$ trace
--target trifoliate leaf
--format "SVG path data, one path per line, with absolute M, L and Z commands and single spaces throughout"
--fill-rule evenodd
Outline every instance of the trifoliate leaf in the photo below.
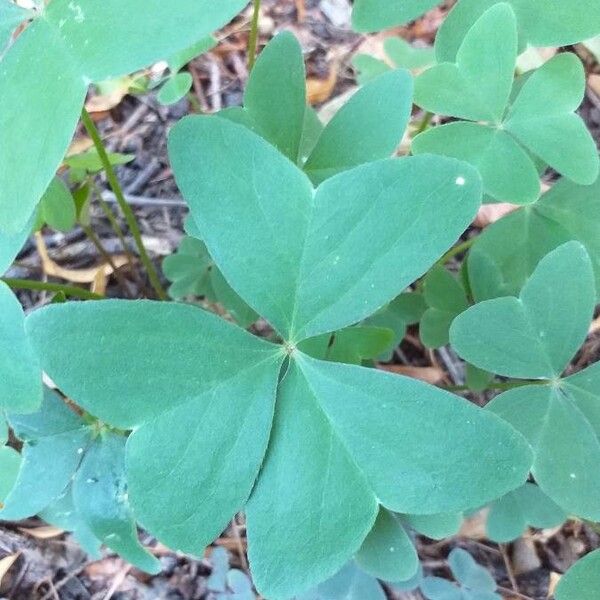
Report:
M 543 492 L 536 484 L 526 483 L 525 485 L 509 493 L 491 504 L 486 525 L 486 531 L 489 538 L 498 543 L 505 543 L 513 541 L 522 535 L 528 526 L 543 529 L 557 527 L 566 521 L 568 515 Z
M 433 112 L 473 121 L 484 121 L 498 124 L 502 122 L 512 88 L 517 54 L 517 30 L 515 14 L 508 3 L 499 3 L 484 13 L 469 30 L 457 53 L 456 62 L 447 62 L 434 66 L 417 78 L 415 89 L 415 100 L 417 104 Z
M 442 266 L 436 266 L 429 271 L 424 280 L 424 297 L 428 307 L 422 317 L 419 328 L 421 340 L 428 348 L 438 348 L 447 344 L 449 340 L 449 330 L 452 322 L 456 316 L 468 308 L 468 300 L 464 288 L 458 280 Z
M 161 87 L 158 93 L 157 98 L 160 104 L 167 105 L 174 104 L 183 98 L 191 89 L 193 82 L 191 74 L 186 72 L 177 73 L 168 78 L 166 82 Z
M 248 0 L 177 0 L 167 3 L 156 0 L 131 0 L 125 8 L 120 0 L 53 0 L 17 39 L 2 59 L 0 74 L 0 129 L 11 144 L 0 144 L 0 163 L 3 167 L 0 177 L 0 229 L 6 233 L 14 233 L 22 229 L 31 216 L 36 205 L 55 174 L 73 136 L 89 83 L 104 80 L 126 74 L 168 57 L 222 26 L 246 5 Z M 27 111 L 22 110 L 23 97 L 28 99 Z
M 438 4 L 440 0 L 355 0 L 352 18 L 354 29 L 360 32 L 372 32 L 391 27 L 404 24 L 418 17 Z
M 25 335 L 23 310 L 17 299 L 5 283 L 0 283 L 0 408 L 11 411 L 21 411 L 25 412 L 35 410 L 42 400 L 42 387 L 41 370 L 37 359 Z
M 418 572 L 419 562 L 414 544 L 400 521 L 390 512 L 381 507 L 372 530 L 369 532 L 355 558 L 358 565 L 368 573 L 380 579 L 388 581 L 405 581 L 413 577 Z
M 519 298 L 511 297 L 498 298 L 477 304 L 458 316 L 452 324 L 450 335 L 452 345 L 464 359 L 485 370 L 509 377 L 554 379 L 560 375 L 585 339 L 594 309 L 596 296 L 591 262 L 583 246 L 577 242 L 570 242 L 561 246 L 542 259 L 523 288 Z
M 515 101 L 513 102 L 504 125 L 505 129 L 512 134 L 528 149 L 561 174 L 582 185 L 589 185 L 595 182 L 599 173 L 598 151 L 595 143 L 581 118 L 573 112 L 580 106 L 584 96 L 586 84 L 585 73 L 582 63 L 574 53 L 558 54 L 532 74 L 523 85 Z
M 595 0 L 582 0 L 575 11 L 570 0 L 507 0 L 515 11 L 523 47 L 527 43 L 533 46 L 567 46 L 594 36 L 600 31 L 600 7 Z M 464 37 L 472 25 L 484 12 L 497 3 L 497 0 L 459 0 L 442 25 L 436 39 L 436 53 L 439 61 L 453 61 Z
M 325 182 L 315 192 L 306 176 L 259 137 L 241 126 L 213 117 L 196 117 L 182 120 L 170 133 L 170 155 L 179 186 L 190 205 L 205 242 L 227 280 L 242 297 L 288 339 L 295 341 L 348 326 L 370 315 L 418 278 L 457 238 L 471 220 L 479 202 L 480 188 L 477 173 L 462 163 L 432 156 L 381 161 L 353 169 Z M 364 250 L 359 257 L 354 250 L 359 243 Z M 365 246 L 364 237 L 376 233 Z M 434 211 L 438 217 L 433 223 L 429 216 Z M 227 227 L 215 225 L 227 221 Z
M 432 128 L 415 137 L 412 144 L 413 154 L 433 153 L 466 161 L 476 167 L 481 176 L 485 193 L 493 199 L 499 201 L 509 201 L 516 204 L 528 204 L 535 201 L 539 196 L 540 190 L 539 176 L 533 160 L 517 141 L 505 131 L 475 123 L 463 122 L 454 122 Z
M 491 410 L 509 422 L 526 436 L 533 448 L 535 457 L 532 471 L 541 489 L 564 510 L 572 514 L 595 521 L 600 520 L 600 478 L 597 467 L 600 456 L 600 421 L 597 410 L 600 400 L 597 390 L 600 383 L 600 362 L 581 372 L 551 385 L 521 387 L 501 394 L 488 405 Z
M 600 584 L 600 550 L 596 550 L 577 562 L 574 566 L 569 569 L 561 579 L 556 589 L 556 600 L 595 600 Z

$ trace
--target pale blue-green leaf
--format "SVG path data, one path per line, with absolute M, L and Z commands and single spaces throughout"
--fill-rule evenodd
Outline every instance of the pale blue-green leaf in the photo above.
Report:
M 418 17 L 438 4 L 440 0 L 355 0 L 352 18 L 354 29 L 361 32 L 372 32 L 391 27 L 404 24 Z
M 585 339 L 594 309 L 596 296 L 593 271 L 590 259 L 582 245 L 577 242 L 570 242 L 561 246 L 542 259 L 523 288 L 519 298 L 505 297 L 479 303 L 458 316 L 453 323 L 450 332 L 451 343 L 463 358 L 479 367 L 504 376 L 523 378 L 554 378 L 560 375 Z
M 556 589 L 556 600 L 596 600 L 598 591 L 600 587 L 600 550 L 596 550 L 586 556 L 569 569 L 561 579 Z
M 9 446 L 4 445 L 0 447 L 0 505 L 10 493 L 17 479 L 19 470 L 21 463 L 21 457 L 19 453 Z
M 493 592 L 496 588 L 496 583 L 490 573 L 475 561 L 471 555 L 466 551 L 460 548 L 455 548 L 449 553 L 448 562 L 454 576 L 458 582 L 465 587 L 471 590 L 486 592 Z
M 5 273 L 12 263 L 24 245 L 32 229 L 32 224 L 30 220 L 21 230 L 14 234 L 4 232 L 0 227 L 0 275 Z
M 362 164 L 389 157 L 393 154 L 401 140 L 411 114 L 413 86 L 412 77 L 408 71 L 398 69 L 382 75 L 360 88 L 336 114 L 324 129 L 304 166 L 312 181 L 317 184 L 340 172 Z M 382 98 L 388 99 L 382 103 Z
M 338 437 L 299 366 L 293 361 L 280 385 L 272 434 L 262 471 L 246 508 L 250 564 L 257 589 L 268 598 L 285 599 L 302 592 L 336 573 L 358 549 L 374 523 L 377 513 L 377 502 L 365 479 Z
M 421 534 L 433 539 L 441 539 L 455 535 L 458 532 L 463 521 L 463 517 L 461 513 L 441 513 L 430 515 L 402 515 L 402 519 L 415 530 Z
M 12 34 L 19 24 L 31 17 L 34 13 L 19 6 L 10 0 L 0 0 L 0 53 L 1 53 L 9 41 Z
M 35 410 L 42 400 L 42 382 L 40 365 L 25 335 L 23 310 L 17 299 L 5 283 L 0 282 L 0 407 L 6 410 L 26 412 Z
M 144 571 L 155 574 L 161 570 L 161 563 L 142 547 L 137 538 L 137 530 L 127 498 L 127 483 L 125 473 L 125 437 L 110 433 L 106 433 L 94 441 L 85 454 L 73 481 L 73 502 L 76 510 L 97 538 L 128 561 Z

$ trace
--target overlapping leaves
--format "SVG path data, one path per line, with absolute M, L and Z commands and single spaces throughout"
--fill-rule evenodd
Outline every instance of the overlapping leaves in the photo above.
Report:
M 265 342 L 197 308 L 173 304 L 113 301 L 52 306 L 31 315 L 26 325 L 46 371 L 68 396 L 97 416 L 115 426 L 134 429 L 127 446 L 129 495 L 139 521 L 168 545 L 197 554 L 225 527 L 235 512 L 245 507 L 252 569 L 258 589 L 269 598 L 286 598 L 313 586 L 337 571 L 359 548 L 372 527 L 381 504 L 396 512 L 426 514 L 458 510 L 488 501 L 522 484 L 530 465 L 529 450 L 520 436 L 498 418 L 452 395 L 422 383 L 361 367 L 317 360 L 295 347 L 306 339 L 356 324 L 390 301 L 418 277 L 454 242 L 471 220 L 479 204 L 480 186 L 476 172 L 461 162 L 439 157 L 384 160 L 355 168 L 328 179 L 315 190 L 307 176 L 275 148 L 247 128 L 219 117 L 199 117 L 182 120 L 171 133 L 170 152 L 176 176 L 205 244 L 230 286 L 281 334 L 283 346 Z M 440 217 L 431 223 L 432 210 Z
M 387 73 L 375 79 L 361 89 L 345 104 L 324 128 L 313 109 L 307 106 L 304 62 L 300 45 L 291 33 L 282 33 L 275 37 L 265 48 L 259 57 L 248 82 L 244 97 L 244 107 L 223 110 L 219 115 L 245 125 L 271 143 L 293 162 L 304 169 L 314 183 L 318 183 L 335 174 L 358 165 L 391 156 L 401 139 L 411 114 L 413 84 L 409 73 L 402 70 Z M 389 98 L 387 102 L 381 102 L 381 98 Z
M 541 489 L 565 511 L 589 519 L 600 520 L 600 479 L 597 467 L 600 460 L 600 421 L 598 417 L 600 370 L 598 362 L 577 374 L 561 378 L 562 373 L 586 337 L 596 300 L 593 269 L 584 247 L 577 242 L 570 242 L 559 247 L 544 258 L 524 286 L 519 297 L 502 297 L 477 304 L 458 317 L 451 327 L 451 343 L 462 357 L 480 367 L 504 376 L 526 379 L 540 379 L 540 385 L 524 385 L 501 394 L 488 405 L 489 409 L 511 423 L 526 436 L 534 450 L 535 457 L 532 471 Z
M 125 471 L 125 437 L 109 432 L 98 433 L 92 425 L 88 425 L 78 416 L 53 392 L 46 390 L 40 411 L 25 415 L 9 414 L 9 422 L 16 436 L 24 442 L 21 466 L 14 487 L 5 498 L 0 519 L 17 520 L 43 513 L 50 520 L 74 530 L 88 547 L 94 545 L 94 538 L 104 543 L 134 564 L 150 572 L 157 572 L 160 567 L 158 561 L 145 551 L 138 542 L 135 524 L 128 504 Z
M 480 170 L 486 192 L 492 199 L 523 204 L 535 201 L 540 193 L 539 175 L 533 155 L 575 183 L 590 185 L 598 178 L 598 153 L 594 142 L 581 119 L 574 112 L 582 101 L 585 89 L 585 76 L 582 64 L 574 54 L 560 54 L 513 87 L 513 79 L 517 54 L 517 26 L 514 12 L 507 3 L 499 3 L 486 11 L 467 33 L 456 55 L 456 62 L 441 63 L 422 74 L 416 81 L 415 97 L 417 104 L 431 111 L 466 120 L 431 129 L 414 138 L 413 149 L 414 153 L 431 152 L 451 156 L 470 162 Z
M 59 166 L 74 132 L 89 83 L 125 74 L 172 55 L 223 25 L 245 6 L 248 0 L 178 0 L 166 3 L 159 0 L 131 0 L 125 5 L 119 0 L 99 2 L 92 0 L 52 0 L 21 34 L 2 59 L 0 71 L 0 128 L 3 138 L 0 148 L 0 229 L 4 235 L 16 233 L 24 227 Z M 23 110 L 23 97 L 28 99 L 27 110 Z

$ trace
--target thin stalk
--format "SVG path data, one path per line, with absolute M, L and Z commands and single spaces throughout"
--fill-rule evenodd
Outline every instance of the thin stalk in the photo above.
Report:
M 129 265 L 130 271 L 134 277 L 137 273 L 135 266 L 134 259 L 129 248 L 129 245 L 111 208 L 102 196 L 101 192 L 96 185 L 92 183 L 93 188 L 98 200 L 100 206 L 122 246 Z
M 473 237 L 468 240 L 457 245 L 452 248 L 442 256 L 439 260 L 437 264 L 443 265 L 456 256 L 463 253 L 471 247 L 475 241 L 477 237 Z
M 251 71 L 255 63 L 258 38 L 258 30 L 261 4 L 261 0 L 253 0 L 253 12 L 250 31 L 248 41 L 248 71 Z
M 164 300 L 169 299 L 162 285 L 157 272 L 144 246 L 140 230 L 133 212 L 127 202 L 113 167 L 111 164 L 97 128 L 86 109 L 84 108 L 81 116 L 84 127 L 91 138 L 104 168 L 110 187 L 125 218 L 127 224 L 136 244 L 142 262 L 147 272 L 149 280 L 159 299 Z
M 58 293 L 62 292 L 67 296 L 76 297 L 87 300 L 103 300 L 104 296 L 89 291 L 79 287 L 24 279 L 7 278 L 1 277 L 0 281 L 2 281 L 12 289 L 18 289 L 38 291 L 45 291 Z

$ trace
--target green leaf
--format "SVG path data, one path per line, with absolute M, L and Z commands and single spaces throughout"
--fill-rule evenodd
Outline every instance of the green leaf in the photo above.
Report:
M 493 541 L 500 543 L 510 542 L 521 536 L 528 526 L 544 529 L 556 527 L 567 521 L 567 514 L 540 490 L 538 486 L 527 482 L 525 485 L 499 499 L 491 504 L 486 526 L 487 535 Z
M 479 392 L 486 390 L 494 378 L 494 375 L 467 362 L 466 367 L 466 384 L 472 391 Z
M 186 65 L 194 59 L 209 51 L 216 46 L 217 42 L 214 36 L 208 35 L 185 49 L 177 52 L 168 59 L 167 61 L 169 68 L 172 73 L 177 73 Z
M 593 272 L 590 260 L 583 246 L 576 242 L 570 242 L 561 246 L 542 259 L 523 288 L 519 297 L 505 297 L 479 303 L 457 317 L 453 323 L 450 332 L 451 343 L 459 354 L 466 360 L 481 368 L 508 377 L 554 379 L 560 375 L 586 337 L 595 304 L 595 292 Z
M 339 570 L 359 548 L 374 522 L 377 514 L 377 501 L 363 474 L 355 464 L 331 425 L 300 366 L 293 360 L 280 386 L 272 435 L 260 476 L 246 508 L 250 563 L 257 588 L 268 598 L 286 598 L 319 583 Z
M 477 563 L 469 553 L 460 548 L 455 548 L 449 553 L 448 562 L 451 570 L 455 578 L 461 585 L 470 590 L 484 592 L 492 592 L 497 588 L 496 583 L 488 571 Z
M 354 30 L 361 32 L 372 32 L 404 24 L 415 19 L 438 4 L 440 0 L 355 0 L 352 18 Z
M 249 115 L 258 133 L 277 148 L 295 164 L 299 159 L 305 114 L 307 110 L 306 98 L 305 70 L 301 46 L 294 35 L 287 31 L 276 36 L 264 49 L 259 56 L 253 69 L 244 94 L 244 109 Z
M 92 441 L 92 432 L 64 403 L 55 392 L 45 389 L 43 403 L 36 413 L 24 415 L 10 415 L 10 422 L 17 436 L 24 441 L 22 454 L 23 460 L 15 486 L 5 500 L 4 507 L 0 512 L 0 518 L 7 520 L 19 520 L 34 516 L 60 497 L 68 486 L 81 461 L 84 452 Z
M 390 512 L 381 507 L 373 528 L 365 539 L 356 556 L 356 563 L 368 573 L 380 579 L 388 581 L 405 581 L 411 578 L 417 573 L 419 564 L 417 553 L 412 541 L 400 521 Z
M 528 204 L 538 199 L 540 192 L 539 176 L 535 164 L 529 155 L 513 137 L 504 131 L 474 123 L 464 122 L 454 122 L 432 128 L 414 137 L 411 148 L 414 154 L 432 153 L 463 160 L 475 166 L 481 175 L 484 192 L 495 200 L 517 204 Z
M 496 5 L 483 14 L 468 31 L 458 51 L 455 63 L 442 63 L 426 71 L 416 80 L 415 91 L 415 102 L 420 106 L 432 112 L 448 115 L 474 121 L 486 121 L 501 124 L 511 91 L 517 54 L 517 28 L 515 15 L 509 4 L 504 2 Z
M 138 540 L 136 527 L 128 501 L 127 486 L 125 475 L 125 437 L 107 433 L 94 441 L 85 453 L 73 481 L 73 499 L 75 507 L 94 535 L 110 548 L 119 553 L 123 558 L 149 573 L 158 573 L 161 569 L 161 563 L 142 547 Z
M 27 10 L 21 7 L 9 0 L 0 0 L 0 53 L 4 49 L 10 39 L 11 35 L 20 23 L 34 15 L 33 11 Z
M 169 56 L 222 26 L 246 5 L 248 0 L 177 0 L 167 3 L 156 0 L 130 0 L 125 9 L 120 0 L 109 0 L 99 3 L 94 0 L 53 0 L 19 37 L 2 59 L 0 74 L 0 130 L 11 143 L 0 145 L 0 163 L 3 167 L 0 177 L 0 228 L 7 233 L 14 233 L 22 229 L 55 174 L 73 136 L 89 83 L 127 74 Z M 22 111 L 23 97 L 28 99 L 27 112 Z
M 431 66 L 435 63 L 435 54 L 433 48 L 429 47 L 420 47 L 414 46 L 400 37 L 389 37 L 384 40 L 384 50 L 396 67 L 405 68 L 411 70 L 416 70 Z
M 94 147 L 82 153 L 69 156 L 64 159 L 64 164 L 70 168 L 87 171 L 89 173 L 96 173 L 103 170 L 103 165 L 99 155 Z M 108 153 L 108 158 L 111 165 L 116 166 L 126 164 L 134 160 L 136 155 L 117 153 Z
M 22 230 L 14 234 L 8 234 L 0 229 L 0 275 L 5 273 L 12 263 L 24 245 L 31 232 L 33 222 L 29 221 Z
M 577 10 L 573 10 L 573 4 L 568 0 L 508 0 L 516 14 L 520 33 L 523 41 L 535 46 L 568 46 L 595 36 L 600 30 L 600 7 L 595 0 L 583 0 L 577 4 Z M 460 0 L 442 24 L 436 39 L 436 53 L 439 61 L 453 61 L 461 43 L 471 26 L 487 9 L 496 4 L 498 0 Z
M 75 202 L 69 189 L 60 177 L 54 177 L 48 188 L 41 199 L 39 209 L 39 219 L 44 223 L 56 230 L 66 232 L 74 227 L 76 219 L 76 211 Z
M 596 550 L 577 562 L 565 574 L 560 580 L 556 590 L 556 600 L 595 600 L 600 584 L 600 550 Z
M 360 85 L 363 85 L 373 80 L 379 76 L 392 70 L 392 68 L 385 62 L 367 54 L 357 54 L 352 59 L 352 65 L 357 73 L 357 80 Z
M 315 358 L 358 365 L 364 360 L 375 359 L 382 354 L 388 352 L 394 341 L 394 333 L 392 329 L 368 326 L 355 326 L 330 334 L 326 334 L 305 340 L 298 345 L 299 350 L 306 353 Z
M 186 72 L 181 73 L 177 73 L 169 78 L 162 86 L 157 96 L 159 103 L 163 105 L 168 105 L 176 103 L 184 97 L 191 89 L 193 82 L 191 74 Z
M 217 118 L 199 117 L 183 119 L 170 133 L 170 155 L 177 180 L 212 256 L 233 288 L 286 338 L 297 341 L 356 323 L 378 309 L 421 275 L 457 238 L 471 220 L 479 204 L 480 188 L 476 172 L 462 163 L 433 156 L 376 162 L 345 172 L 319 186 L 315 193 L 307 177 L 263 140 L 241 126 Z M 374 230 L 379 235 L 367 246 L 361 241 Z M 365 249 L 359 256 L 354 252 L 358 244 Z M 435 211 L 438 218 L 432 223 L 429 216 Z M 228 226 L 214 226 L 225 221 Z
M 441 513 L 432 515 L 402 515 L 402 520 L 419 533 L 433 539 L 439 540 L 457 534 L 463 522 L 463 517 L 461 513 Z
M 21 455 L 11 447 L 4 445 L 0 447 L 0 505 L 9 494 L 17 478 L 21 462 Z
M 305 164 L 304 168 L 314 183 L 319 183 L 340 172 L 362 164 L 390 157 L 400 142 L 411 115 L 413 83 L 410 74 L 403 70 L 395 70 L 380 76 L 360 88 L 336 114 L 323 131 Z M 382 102 L 382 98 L 388 98 L 387 102 Z
M 26 412 L 34 410 L 42 402 L 42 390 L 41 369 L 32 349 L 25 335 L 23 310 L 17 299 L 6 285 L 0 281 L 0 408 L 12 411 L 19 411 Z
M 434 266 L 424 279 L 424 297 L 428 307 L 420 322 L 420 335 L 423 342 L 428 348 L 438 348 L 447 344 L 449 340 L 449 329 L 454 318 L 468 308 L 468 300 L 464 289 L 459 281 L 442 266 Z
M 377 580 L 360 569 L 353 563 L 349 563 L 331 578 L 321 584 L 316 588 L 298 597 L 298 600 L 386 600 L 387 597 Z
M 393 511 L 416 514 L 429 514 L 459 510 L 478 504 L 476 497 L 493 495 L 492 488 L 503 487 L 510 489 L 509 480 L 519 480 L 527 468 L 528 452 L 523 442 L 500 422 L 482 419 L 482 412 L 466 401 L 421 382 L 371 369 L 318 361 L 301 354 L 297 360 L 309 386 L 336 435 L 366 477 L 382 504 Z M 502 437 L 506 452 L 510 455 L 514 470 L 492 480 L 481 471 L 481 466 L 465 459 L 469 452 L 487 457 L 481 461 L 489 465 L 503 459 L 497 454 L 492 457 L 490 450 L 468 432 L 476 426 L 490 439 Z M 448 454 L 449 439 L 461 441 L 452 445 L 453 451 Z M 410 446 L 397 444 L 401 439 L 410 439 Z M 386 398 L 397 398 L 394 402 L 386 402 Z
M 118 427 L 136 428 L 128 443 L 129 492 L 136 509 L 136 517 L 148 528 L 174 547 L 198 554 L 223 530 L 235 512 L 242 507 L 256 478 L 267 443 L 272 416 L 276 382 L 283 356 L 279 348 L 252 336 L 211 314 L 191 306 L 148 302 L 104 301 L 100 303 L 54 305 L 32 314 L 28 320 L 28 329 L 46 370 L 63 390 L 94 414 Z
M 599 173 L 598 151 L 592 137 L 581 118 L 574 113 L 583 100 L 586 84 L 584 68 L 577 56 L 571 53 L 564 53 L 556 56 L 533 73 L 524 84 L 512 105 L 504 127 L 531 151 L 556 170 L 563 175 L 582 185 L 589 185 L 595 182 Z

